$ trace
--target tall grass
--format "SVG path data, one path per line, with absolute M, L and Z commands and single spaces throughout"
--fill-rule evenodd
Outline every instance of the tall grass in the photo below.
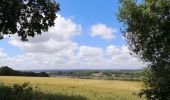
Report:
M 38 90 L 38 89 L 31 86 L 27 83 L 19 84 L 14 84 L 10 86 L 11 85 L 4 85 L 2 82 L 0 85 L 0 100 L 86 100 L 86 98 L 81 96 L 69 96 L 60 94 L 56 94 L 44 93 Z
M 141 88 L 141 83 L 139 82 L 124 81 L 112 80 L 96 80 L 80 79 L 60 78 L 48 78 L 28 77 L 0 77 L 0 80 L 5 83 L 9 85 L 11 84 L 18 83 L 20 84 L 24 82 L 28 82 L 33 86 L 34 86 L 38 85 L 39 89 L 44 93 L 44 100 L 144 100 L 144 98 L 141 99 L 134 95 L 133 94 L 134 92 L 138 92 Z M 45 99 L 47 98 L 53 98 L 51 99 Z M 55 99 L 58 98 L 60 99 Z

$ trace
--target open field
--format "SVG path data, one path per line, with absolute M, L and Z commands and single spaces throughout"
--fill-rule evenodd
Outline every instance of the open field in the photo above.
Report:
M 139 91 L 141 87 L 141 83 L 137 82 L 123 81 L 114 80 L 110 81 L 106 80 L 96 80 L 80 79 L 62 78 L 50 78 L 32 77 L 16 77 L 0 76 L 0 81 L 6 84 L 21 83 L 28 82 L 35 87 L 37 84 L 40 90 L 46 93 L 55 95 L 62 94 L 63 96 L 67 96 L 67 99 L 62 99 L 62 100 L 144 100 L 145 99 L 141 99 L 132 94 L 134 92 Z M 49 100 L 55 100 L 54 98 L 53 98 Z M 56 100 L 61 100 L 60 98 Z M 76 99 L 76 97 L 78 98 L 80 99 Z

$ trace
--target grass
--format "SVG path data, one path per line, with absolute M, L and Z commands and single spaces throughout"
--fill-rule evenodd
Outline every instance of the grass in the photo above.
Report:
M 145 99 L 141 99 L 131 93 L 133 93 L 139 91 L 141 88 L 141 83 L 137 82 L 126 81 L 110 80 L 95 80 L 81 79 L 61 78 L 51 78 L 31 77 L 19 77 L 1 76 L 0 79 L 0 81 L 6 84 L 10 84 L 17 83 L 22 84 L 20 83 L 28 82 L 32 85 L 34 86 L 38 86 L 40 90 L 41 91 L 47 95 L 45 97 L 44 95 L 44 100 L 143 100 Z M 46 99 L 49 98 L 51 99 Z

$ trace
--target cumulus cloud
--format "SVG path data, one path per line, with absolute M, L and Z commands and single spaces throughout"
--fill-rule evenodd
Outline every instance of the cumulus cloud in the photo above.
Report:
M 77 44 L 78 43 L 75 43 L 69 40 L 57 41 L 56 40 L 51 38 L 52 39 L 47 40 L 49 41 L 37 42 L 38 43 L 34 42 L 36 43 L 30 42 L 32 43 L 28 42 L 24 42 L 26 43 L 21 42 L 16 39 L 10 41 L 10 43 L 16 46 L 22 50 L 28 52 L 42 52 L 49 53 L 53 53 L 65 50 L 72 49 L 76 48 Z
M 91 27 L 91 36 L 93 37 L 98 36 L 102 38 L 103 39 L 110 40 L 115 38 L 114 33 L 118 31 L 117 30 L 109 27 L 104 24 L 99 24 L 101 23 L 97 24 L 96 24 Z
M 105 49 L 101 48 L 85 46 L 80 46 L 75 50 L 66 50 L 58 52 L 52 54 L 39 52 L 28 53 L 16 56 L 16 57 L 8 59 L 8 60 L 5 58 L 9 58 L 4 54 L 2 54 L 6 56 L 2 56 L 4 60 L 4 61 L 1 59 L 0 58 L 1 62 L 8 64 L 7 63 L 6 61 L 10 62 L 10 65 L 15 66 L 17 66 L 13 68 L 20 69 L 77 69 L 75 68 L 82 69 L 136 69 L 141 68 L 145 66 L 145 64 L 134 56 L 130 55 L 129 52 L 128 48 L 125 46 L 117 47 L 113 45 L 111 45 L 106 48 Z M 0 63 L 1 66 L 3 64 L 1 63 Z
M 129 50 L 126 46 L 122 46 L 118 47 L 118 46 L 111 45 L 105 48 L 96 47 L 79 45 L 79 43 L 73 41 L 72 37 L 73 37 L 80 34 L 81 32 L 81 25 L 78 24 L 71 20 L 72 19 L 62 17 L 61 15 L 56 15 L 59 17 L 55 20 L 55 24 L 56 23 L 54 27 L 50 28 L 48 32 L 42 33 L 42 35 L 34 37 L 35 38 L 29 38 L 29 42 L 22 42 L 17 38 L 19 37 L 14 37 L 8 41 L 10 44 L 19 48 L 24 51 L 24 53 L 16 56 L 14 57 L 10 57 L 5 53 L 3 49 L 0 49 L 0 66 L 7 65 L 11 66 L 16 69 L 77 69 L 127 69 L 129 68 L 133 69 L 140 68 L 146 65 L 142 63 L 142 62 L 135 57 L 129 54 Z M 101 38 L 106 39 L 113 39 L 114 37 L 113 33 L 117 31 L 102 24 L 98 24 L 93 26 L 91 30 L 93 34 L 92 36 L 101 36 Z
M 103 57 L 103 52 L 101 48 L 94 47 L 84 46 L 80 46 L 79 49 L 78 57 L 81 59 L 88 60 L 94 60 L 99 59 Z
M 7 54 L 5 54 L 3 48 L 0 48 L 0 58 L 8 57 L 7 56 Z
M 10 61 L 11 61 L 10 57 L 7 57 L 9 56 L 5 53 L 3 48 L 0 48 L 0 65 L 3 66 L 9 65 Z
M 134 55 L 130 55 L 130 52 L 127 46 L 124 45 L 120 47 L 117 47 L 113 45 L 111 45 L 107 47 L 106 50 L 106 54 L 111 57 L 110 62 L 111 60 L 112 65 L 117 66 L 117 67 L 122 69 L 123 68 L 127 69 L 131 68 L 129 69 L 134 68 L 141 68 L 145 66 L 146 66 L 146 64 L 140 60 L 135 56 Z
M 67 19 L 61 16 L 62 15 L 57 15 L 58 17 L 55 21 L 55 26 L 51 28 L 50 28 L 48 32 L 42 33 L 42 35 L 38 36 L 37 36 L 33 38 L 30 37 L 28 42 L 21 42 L 19 38 L 18 40 L 18 37 L 15 37 L 9 41 L 9 43 L 15 46 L 16 46 L 22 50 L 28 52 L 41 52 L 52 53 L 62 51 L 62 50 L 76 47 L 77 43 L 75 43 L 70 39 L 74 36 L 78 35 L 81 31 L 81 26 L 73 22 L 71 19 L 67 18 Z

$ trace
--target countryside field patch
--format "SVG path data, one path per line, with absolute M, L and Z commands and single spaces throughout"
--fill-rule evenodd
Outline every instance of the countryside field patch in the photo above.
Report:
M 38 86 L 40 90 L 44 92 L 45 93 L 56 94 L 60 94 L 68 96 L 80 96 L 85 98 L 88 100 L 143 100 L 145 99 L 141 99 L 131 93 L 133 93 L 139 91 L 141 88 L 141 83 L 137 82 L 126 81 L 110 80 L 97 80 L 81 79 L 63 78 L 55 78 L 29 77 L 25 77 L 1 76 L 0 79 L 0 81 L 6 84 L 21 83 L 28 82 L 32 85 L 34 86 Z

